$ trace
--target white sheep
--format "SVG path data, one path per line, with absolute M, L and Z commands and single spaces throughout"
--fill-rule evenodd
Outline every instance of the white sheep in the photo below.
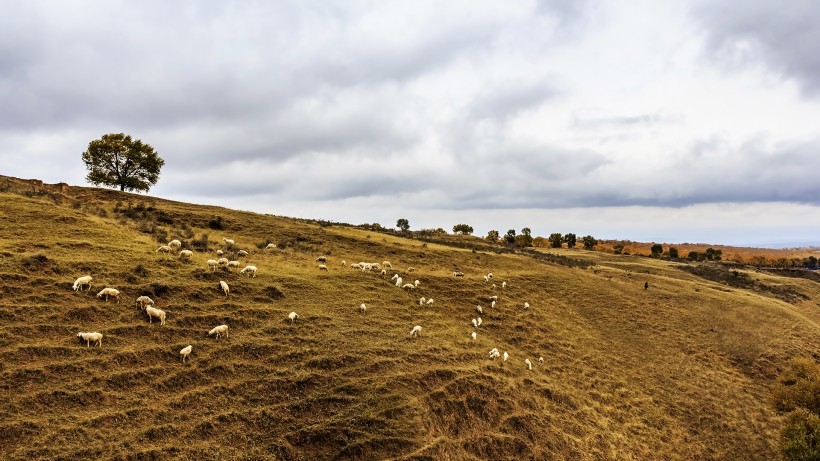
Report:
M 227 299 L 229 292 L 229 287 L 226 281 L 220 281 L 219 284 L 221 289 L 224 293 Z
M 160 321 L 160 325 L 165 325 L 166 317 L 166 312 L 162 310 L 149 306 L 146 306 L 145 310 L 149 318 L 149 323 L 152 323 L 152 318 L 158 318 Z
M 398 273 L 395 273 L 390 280 L 390 281 L 394 281 L 399 277 Z
M 392 264 L 388 261 L 383 261 L 382 266 L 386 267 L 384 268 L 388 268 L 392 269 Z
M 210 259 L 206 261 L 208 268 L 213 270 L 211 271 L 216 271 L 218 267 L 219 264 L 217 260 Z
M 476 340 L 477 336 L 477 334 L 474 330 L 471 334 L 472 340 Z
M 414 337 L 415 337 L 419 336 L 422 329 L 423 328 L 419 325 L 417 325 L 412 328 L 410 333 L 409 336 Z
M 184 249 L 186 250 L 181 250 L 179 253 L 179 257 L 182 259 L 189 259 L 193 256 L 193 252 L 190 250 Z
M 287 316 L 291 323 L 293 323 L 297 318 L 298 320 L 299 316 L 296 312 L 290 312 Z
M 274 249 L 276 248 L 276 244 L 272 243 L 268 243 L 265 248 L 266 249 Z
M 227 263 L 226 267 L 229 271 L 233 268 L 238 270 L 240 265 L 239 261 L 235 260 L 232 260 Z
M 479 304 L 478 306 L 477 304 L 476 309 L 479 314 L 483 314 L 483 309 Z
M 479 317 L 475 320 L 477 320 L 477 326 L 481 326 L 482 324 L 482 319 L 483 318 Z
M 74 281 L 73 288 L 74 291 L 82 291 L 82 287 L 87 285 L 89 292 L 91 287 L 92 277 L 90 276 L 81 276 Z
M 227 266 L 230 261 L 226 258 L 224 257 L 220 257 L 217 262 L 219 266 L 223 266 L 221 267 Z
M 360 264 L 356 263 L 354 263 L 349 266 L 353 269 L 361 269 L 361 268 Z
M 493 278 L 493 274 L 492 273 L 488 273 L 487 276 L 488 279 L 492 279 Z
M 428 305 L 432 305 L 434 303 L 434 299 L 433 298 L 429 298 L 426 303 Z
M 496 302 L 494 299 L 491 303 L 491 308 L 495 308 L 496 304 Z
M 395 283 L 396 287 L 402 287 L 403 281 L 401 277 L 397 277 Z
M 184 348 L 180 350 L 180 354 L 182 357 L 183 363 L 185 363 L 186 358 L 191 354 L 192 350 L 192 345 L 189 345 Z
M 316 258 L 315 261 L 316 262 L 326 263 L 327 261 L 327 257 L 325 256 L 320 256 Z
M 531 305 L 527 302 L 524 302 L 524 308 L 525 310 L 529 308 L 530 306 Z
M 492 301 L 498 299 L 498 296 L 496 295 L 492 296 L 487 299 Z
M 95 342 L 97 346 L 101 347 L 101 342 L 103 335 L 97 332 L 79 332 L 77 335 L 78 337 L 87 342 L 87 347 L 89 347 L 91 342 Z
M 175 239 L 173 240 L 171 240 L 167 245 L 167 246 L 172 247 L 181 248 L 182 244 L 179 240 Z
M 475 329 L 476 328 L 478 327 L 478 323 L 476 318 L 474 318 L 472 319 L 472 323 Z
M 359 307 L 359 309 L 361 314 L 365 314 L 367 308 L 365 303 L 361 303 Z
M 455 271 L 453 273 L 454 278 L 455 277 L 464 277 L 464 273 L 463 272 Z
M 155 302 L 150 297 L 146 296 L 142 296 L 138 297 L 135 302 L 137 307 L 143 308 L 148 305 L 155 305 Z
M 215 327 L 208 332 L 209 337 L 210 336 L 215 334 L 217 339 L 221 337 L 222 336 L 228 337 L 228 332 L 229 328 L 228 325 L 223 324 Z
M 380 274 L 382 278 L 386 276 L 387 273 L 386 269 L 382 269 L 380 273 Z
M 420 283 L 420 281 L 416 279 L 413 283 L 415 287 L 418 287 Z
M 538 360 L 540 364 L 543 364 L 544 362 L 544 358 L 541 356 L 540 355 Z
M 409 266 L 407 270 L 408 274 L 410 272 L 414 272 L 416 269 L 414 267 L 410 266 L 410 268 Z
M 525 359 L 525 364 L 527 365 L 528 369 L 528 370 L 532 370 L 532 364 L 530 360 L 529 359 Z
M 328 267 L 324 264 L 320 264 L 319 266 L 318 264 L 318 269 L 321 270 L 325 271 L 329 271 Z
M 105 300 L 107 303 L 110 296 L 116 299 L 118 304 L 120 302 L 119 297 L 120 293 L 117 289 L 106 287 L 99 292 L 96 296 L 99 298 L 105 296 Z
M 484 277 L 483 275 L 483 280 L 485 283 L 489 281 L 488 277 L 485 275 Z
M 248 276 L 251 277 L 251 276 L 255 278 L 256 276 L 257 271 L 257 267 L 252 265 L 246 265 L 240 272 L 240 274 L 248 273 Z
M 160 246 L 156 251 L 157 252 L 162 252 L 166 254 L 169 254 L 173 251 L 171 247 L 167 245 L 162 245 L 164 246 Z
M 222 256 L 224 255 L 224 251 L 220 249 L 216 251 L 216 253 L 218 256 Z
M 500 353 L 497 348 L 494 348 L 489 351 L 489 358 L 493 360 L 496 358 L 500 357 Z
M 491 287 L 491 289 L 494 289 L 492 290 L 496 289 L 496 285 L 494 282 Z
M 506 350 L 503 354 L 503 360 L 505 363 L 508 359 L 509 355 L 507 351 Z
M 233 239 L 223 238 L 223 240 L 228 246 L 232 246 L 235 245 L 235 241 Z
M 342 260 L 341 263 L 342 266 L 346 266 L 347 264 L 345 260 Z
M 238 256 L 242 256 L 243 257 L 248 256 L 249 253 L 245 250 L 240 250 L 237 252 Z
M 426 299 L 425 297 L 421 297 L 419 300 L 419 305 L 422 306 L 426 303 Z
M 504 280 L 502 283 L 502 289 L 505 288 L 506 288 L 507 284 L 506 280 L 505 282 Z
M 402 288 L 411 290 L 415 290 L 416 288 L 416 286 L 412 284 L 408 283 L 403 285 Z

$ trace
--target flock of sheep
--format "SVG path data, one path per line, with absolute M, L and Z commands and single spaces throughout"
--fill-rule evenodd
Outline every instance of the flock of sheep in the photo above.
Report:
M 155 307 L 155 301 L 147 296 L 139 296 L 135 302 L 138 307 L 144 309 L 151 324 L 155 318 L 160 321 L 160 325 L 166 325 L 166 312 Z M 350 268 L 365 272 L 378 271 L 383 279 L 387 274 L 387 269 L 394 269 L 389 260 L 381 263 L 373 262 L 362 262 L 350 264 Z M 229 271 L 240 267 L 239 261 L 231 261 L 223 256 L 223 250 L 217 250 L 218 260 L 209 259 L 206 263 L 209 269 L 215 271 L 219 268 L 224 268 Z M 76 335 L 89 347 L 93 344 L 101 348 L 103 335 L 98 332 L 81 332 Z M 411 283 L 405 283 L 399 273 L 395 272 L 390 280 L 397 287 L 408 290 L 415 290 L 422 283 L 417 278 Z M 481 316 L 484 312 L 484 308 L 477 304 L 476 309 L 479 315 L 470 321 L 474 329 L 470 334 L 472 340 L 477 340 L 477 330 L 483 323 Z M 74 291 L 81 291 L 86 287 L 90 291 L 93 279 L 89 274 L 76 279 L 73 285 Z M 104 297 L 106 302 L 112 297 L 119 303 L 120 291 L 114 288 L 105 287 L 96 296 L 101 299 Z M 228 336 L 229 325 L 222 324 L 213 328 L 207 333 L 217 339 Z M 166 245 L 160 246 L 156 251 L 168 254 L 180 249 L 182 245 L 179 240 L 172 240 Z M 506 350 L 502 355 L 496 347 L 489 351 L 489 358 L 493 360 L 500 357 L 506 362 L 510 356 Z M 238 272 L 254 278 L 257 274 L 257 266 L 247 265 Z M 193 351 L 193 345 L 188 345 L 179 351 L 183 364 Z M 319 270 L 328 271 L 326 255 L 315 258 Z M 410 331 L 409 337 L 413 338 L 421 336 L 422 325 L 414 325 Z M 181 259 L 190 259 L 193 255 L 192 250 L 181 250 L 177 253 Z M 226 281 L 220 280 L 219 285 L 222 292 L 228 297 L 230 289 Z M 434 304 L 434 298 L 420 297 L 419 306 Z M 300 317 L 296 312 L 290 312 L 286 318 L 292 323 Z M 497 294 L 488 298 L 491 308 L 495 308 L 498 298 Z M 493 280 L 493 273 L 489 273 L 483 276 L 485 284 Z M 235 245 L 235 240 L 223 238 L 229 249 Z M 366 303 L 360 303 L 359 310 L 361 314 L 365 314 L 367 309 Z M 454 271 L 452 277 L 465 278 L 465 273 Z M 524 362 L 528 369 L 532 371 L 532 363 L 528 357 Z M 248 256 L 248 251 L 240 250 L 235 253 L 239 256 Z M 526 311 L 531 305 L 525 301 L 522 306 Z M 407 273 L 415 272 L 415 268 L 408 266 Z M 264 249 L 275 249 L 275 245 L 271 243 Z M 502 289 L 507 287 L 507 282 L 503 281 L 501 285 Z M 538 358 L 540 364 L 544 362 L 543 356 Z M 340 265 L 347 266 L 346 261 L 342 260 Z M 496 289 L 495 282 L 491 288 Z

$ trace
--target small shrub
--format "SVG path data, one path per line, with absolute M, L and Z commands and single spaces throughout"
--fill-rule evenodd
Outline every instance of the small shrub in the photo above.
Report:
M 207 225 L 210 229 L 219 230 L 224 230 L 225 228 L 225 224 L 221 216 L 216 216 L 210 220 L 207 224 Z
M 148 276 L 148 272 L 146 268 L 142 265 L 140 265 L 142 264 L 138 265 L 133 269 L 133 273 L 138 276 L 140 277 L 144 277 Z
M 190 246 L 194 249 L 199 251 L 206 252 L 209 250 L 209 239 L 208 234 L 203 234 L 199 239 L 195 239 L 191 241 Z
M 807 461 L 820 459 L 820 416 L 809 411 L 803 408 L 798 408 L 787 416 L 780 434 L 780 450 L 784 460 L 791 461 Z
M 166 294 L 170 291 L 170 287 L 164 284 L 160 283 L 152 283 L 149 288 L 150 292 L 149 296 L 152 295 L 155 297 L 160 297 Z
M 775 407 L 778 411 L 787 412 L 800 408 L 808 409 L 816 414 L 820 414 L 820 366 L 811 359 L 807 358 L 795 358 L 790 361 L 786 369 L 781 373 L 772 389 L 772 399 Z

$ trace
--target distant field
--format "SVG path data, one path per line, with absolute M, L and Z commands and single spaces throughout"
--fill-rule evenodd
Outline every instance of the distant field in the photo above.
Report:
M 820 357 L 820 286 L 814 279 L 743 269 L 728 272 L 715 263 L 695 265 L 580 249 L 547 251 L 592 264 L 571 267 L 516 254 L 477 251 L 340 226 L 321 226 L 296 220 L 90 188 L 62 187 L 0 177 L 0 393 L 0 459 L 250 459 L 295 460 L 348 459 L 441 460 L 777 459 L 777 438 L 781 420 L 769 401 L 770 385 L 790 357 Z M 217 253 L 260 268 L 255 279 L 222 269 L 211 273 L 205 262 Z M 167 325 L 152 323 L 133 303 L 139 295 L 150 295 L 167 314 Z M 195 253 L 190 262 L 155 251 L 174 237 Z M 385 276 L 350 268 L 359 261 L 392 263 Z M 103 332 L 102 347 L 88 347 L 76 337 L 79 331 Z M 106 285 L 122 291 L 121 302 L 99 300 L 94 295 Z M 73 292 L 73 279 L 86 274 L 94 277 L 91 291 Z M 394 274 L 420 285 L 414 290 L 396 288 L 389 279 Z M 220 323 L 230 326 L 229 337 L 216 339 L 206 332 Z M 510 353 L 508 362 L 487 357 L 492 347 Z M 190 343 L 194 350 L 184 365 L 178 351 Z M 477 305 L 483 308 L 481 327 L 473 328 Z M 316 257 L 327 256 L 328 271 L 319 271 Z M 220 279 L 232 287 L 227 299 L 219 290 Z M 420 338 L 408 337 L 413 325 L 422 325 Z M 432 305 L 418 306 L 421 297 L 435 299 Z M 300 316 L 293 324 L 285 317 L 293 310 Z M 226 246 L 223 236 L 237 241 L 234 247 Z

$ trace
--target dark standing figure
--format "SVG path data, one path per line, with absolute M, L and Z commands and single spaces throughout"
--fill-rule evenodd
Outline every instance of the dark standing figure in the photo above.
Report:
M 644 285 L 644 288 L 645 290 L 648 289 L 649 285 L 647 280 Z

